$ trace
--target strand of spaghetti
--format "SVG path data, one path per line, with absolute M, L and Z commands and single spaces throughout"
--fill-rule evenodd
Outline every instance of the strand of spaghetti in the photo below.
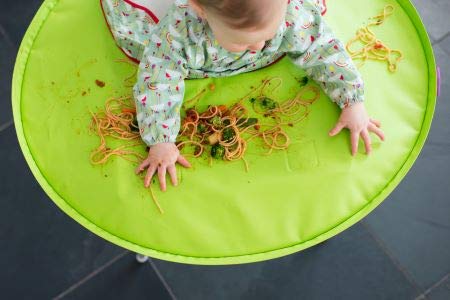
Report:
M 259 87 L 253 88 L 249 91 L 251 92 L 249 92 L 245 95 L 242 98 L 238 99 L 237 103 L 241 103 L 241 102 L 249 97 L 259 89 L 263 87 L 264 85 L 264 81 L 263 79 L 263 83 L 258 86 Z
M 244 162 L 246 170 L 246 172 L 249 172 L 249 166 L 247 160 L 242 156 L 241 158 Z
M 226 148 L 225 149 L 225 156 L 229 161 L 240 159 L 245 150 L 246 146 L 246 144 L 245 140 L 241 140 L 243 141 L 239 141 L 236 148 L 232 151 L 230 151 L 228 147 Z
M 263 94 L 266 87 L 267 88 L 268 88 L 272 82 L 278 80 L 278 85 L 274 87 L 271 91 L 271 93 L 274 93 L 282 84 L 282 78 L 280 77 L 274 77 L 268 80 L 266 79 L 263 86 L 261 90 L 261 94 Z M 270 93 L 265 93 L 268 94 Z
M 369 22 L 369 26 L 377 25 L 381 25 L 387 18 L 388 17 L 393 14 L 394 10 L 395 10 L 393 6 L 391 5 L 386 5 L 383 10 L 383 13 L 379 15 L 369 18 L 370 21 L 370 19 L 374 19 L 377 21 L 370 23 Z
M 137 75 L 137 69 L 138 71 L 137 67 L 136 69 L 137 63 L 132 61 L 128 59 L 122 58 L 118 58 L 120 59 L 116 59 L 115 62 L 125 63 L 130 65 L 134 67 L 134 70 L 132 74 L 124 79 L 124 82 L 127 83 L 132 79 L 135 79 Z M 125 85 L 125 87 L 129 87 L 133 86 L 133 84 L 131 85 Z
M 195 106 L 199 100 L 200 100 L 202 96 L 206 91 L 206 89 L 203 89 L 196 95 L 192 98 L 188 100 L 183 103 L 183 107 L 191 106 Z
M 154 194 L 153 190 L 152 189 L 151 183 L 150 182 L 149 189 L 150 193 L 154 203 L 155 203 L 158 209 L 161 214 L 164 214 L 164 212 L 159 202 Z
M 197 130 L 197 124 L 194 122 L 187 122 L 183 124 L 183 127 L 181 132 L 180 135 L 184 135 L 184 134 L 189 128 L 189 126 L 193 126 L 193 129 L 191 133 L 190 139 L 192 139 L 195 134 L 195 133 Z
M 208 112 L 211 114 L 209 115 L 205 115 L 206 112 L 201 114 L 200 113 L 199 119 L 209 119 L 217 115 L 218 115 L 219 111 L 220 110 L 216 107 L 218 106 L 212 106 L 208 109 L 207 113 Z M 214 111 L 211 111 L 211 109 L 214 109 Z
M 131 161 L 135 161 L 126 157 L 125 155 L 133 155 L 140 159 L 144 159 L 144 157 L 133 151 L 129 151 L 117 149 L 111 150 L 113 149 L 107 149 L 103 151 L 103 149 L 100 149 L 104 152 L 102 152 L 103 158 L 96 160 L 95 157 L 98 153 L 99 152 L 93 152 L 91 155 L 91 160 L 92 164 L 102 164 L 106 162 L 111 155 L 116 155 L 120 156 L 124 159 Z
M 194 156 L 195 157 L 199 157 L 202 153 L 204 148 L 202 144 L 201 146 L 201 143 L 191 140 L 187 140 L 189 141 L 184 141 L 176 145 L 180 149 L 185 145 L 189 144 L 193 144 L 199 146 L 201 150 L 201 152 L 196 155 L 195 153 Z
M 130 161 L 132 161 L 125 156 L 126 155 L 131 155 L 135 156 L 140 159 L 144 159 L 145 157 L 138 153 L 139 152 L 123 150 L 122 149 L 135 146 L 140 144 L 142 143 L 133 143 L 135 144 L 127 145 L 123 145 L 115 149 L 111 149 L 106 147 L 102 147 L 96 150 L 91 153 L 91 160 L 92 164 L 101 164 L 106 163 L 106 162 L 110 156 L 115 155 L 121 156 L 123 158 Z M 95 157 L 100 151 L 103 156 L 104 157 L 99 160 L 95 160 Z
M 277 80 L 279 80 L 279 85 L 277 86 L 271 91 L 272 93 L 281 86 L 282 82 L 282 78 L 280 77 L 273 77 L 269 79 L 263 79 L 261 84 L 257 87 L 252 89 L 249 93 L 244 96 L 237 101 L 237 104 L 241 103 L 241 102 L 249 97 L 259 90 L 261 90 L 259 94 L 260 95 L 262 95 L 263 94 L 266 87 L 270 85 L 272 81 Z

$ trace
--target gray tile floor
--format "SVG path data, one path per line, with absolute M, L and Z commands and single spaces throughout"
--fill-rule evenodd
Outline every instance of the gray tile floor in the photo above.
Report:
M 8 8 L 0 10 L 0 155 L 2 159 L 0 171 L 0 216 L 3 221 L 0 230 L 1 251 L 0 260 L 0 289 L 1 299 L 270 299 L 450 299 L 450 163 L 450 81 L 444 81 L 431 130 L 425 146 L 414 166 L 396 190 L 373 212 L 361 222 L 323 244 L 283 258 L 253 264 L 226 266 L 196 266 L 171 263 L 154 259 L 143 265 L 135 263 L 133 253 L 117 247 L 90 233 L 62 213 L 44 193 L 28 169 L 18 145 L 12 121 L 10 98 L 10 87 L 13 64 L 18 46 L 27 26 L 42 0 L 2 0 L 2 6 Z M 414 0 L 432 39 L 438 63 L 441 67 L 444 80 L 450 77 L 450 0 Z

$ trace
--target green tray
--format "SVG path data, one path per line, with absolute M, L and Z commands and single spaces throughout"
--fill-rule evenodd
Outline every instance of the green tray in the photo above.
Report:
M 103 166 L 92 166 L 89 161 L 90 152 L 100 143 L 98 137 L 89 134 L 90 111 L 102 108 L 107 97 L 131 94 L 131 88 L 124 87 L 123 79 L 133 72 L 133 67 L 113 61 L 124 56 L 116 46 L 106 25 L 98 1 L 86 0 L 45 0 L 24 36 L 16 61 L 13 82 L 13 110 L 18 140 L 32 172 L 45 191 L 58 207 L 86 228 L 113 243 L 139 253 L 164 260 L 194 264 L 232 264 L 254 262 L 283 256 L 312 246 L 337 234 L 363 218 L 385 199 L 407 173 L 418 156 L 430 128 L 436 100 L 436 69 L 431 45 L 424 27 L 413 5 L 408 0 L 329 0 L 326 18 L 341 41 L 348 41 L 368 17 L 375 15 L 387 4 L 393 5 L 397 11 L 375 32 L 392 48 L 402 49 L 404 56 L 397 73 L 391 74 L 384 63 L 368 62 L 361 70 L 366 86 L 366 107 L 371 117 L 381 120 L 386 139 L 383 143 L 372 132 L 373 152 L 367 157 L 361 140 L 356 157 L 350 156 L 350 137 L 347 129 L 333 138 L 327 135 L 339 117 L 340 109 L 324 95 L 312 106 L 308 118 L 290 131 L 292 144 L 288 150 L 276 152 L 266 158 L 250 147 L 247 158 L 251 170 L 247 173 L 242 162 L 215 162 L 211 168 L 204 159 L 191 159 L 194 169 L 177 168 L 181 183 L 176 188 L 168 184 L 167 192 L 161 192 L 156 181 L 154 191 L 166 213 L 159 213 L 141 179 L 134 174 L 134 164 L 117 157 Z M 284 59 L 274 65 L 258 71 L 222 79 L 188 80 L 186 97 L 191 97 L 214 81 L 216 90 L 207 94 L 201 104 L 231 104 L 267 76 L 282 76 L 284 85 L 273 97 L 284 100 L 296 93 L 297 79 L 305 73 Z M 101 89 L 95 83 L 97 78 L 107 85 Z

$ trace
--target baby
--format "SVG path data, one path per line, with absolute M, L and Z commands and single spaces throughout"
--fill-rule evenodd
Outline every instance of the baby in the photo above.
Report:
M 184 79 L 229 76 L 262 68 L 275 62 L 285 54 L 292 62 L 306 71 L 308 76 L 317 82 L 327 94 L 341 109 L 341 114 L 335 126 L 329 132 L 329 136 L 334 136 L 344 128 L 350 129 L 352 156 L 356 153 L 360 136 L 364 142 L 367 155 L 371 152 L 370 130 L 384 141 L 384 134 L 380 128 L 380 122 L 369 117 L 364 106 L 364 86 L 362 78 L 341 42 L 333 34 L 321 15 L 322 9 L 318 0 L 176 0 L 162 20 L 151 28 L 147 22 L 138 21 L 139 16 L 129 0 L 118 1 L 109 6 L 102 3 L 114 37 L 126 54 L 140 61 L 137 82 L 133 88 L 141 137 L 150 149 L 147 157 L 136 169 L 137 174 L 147 169 L 144 185 L 148 187 L 153 176 L 157 171 L 161 190 L 166 191 L 166 171 L 170 176 L 173 185 L 177 185 L 176 162 L 187 168 L 191 164 L 181 155 L 175 143 L 180 127 L 180 112 L 185 88 Z M 132 30 L 141 31 L 144 36 L 137 36 Z M 119 26 L 111 26 L 115 21 L 123 23 Z

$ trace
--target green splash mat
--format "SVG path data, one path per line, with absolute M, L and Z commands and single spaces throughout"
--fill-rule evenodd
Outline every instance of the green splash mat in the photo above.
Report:
M 98 1 L 82 0 L 46 0 L 36 15 L 23 40 L 17 58 L 13 81 L 13 110 L 18 139 L 26 160 L 39 183 L 58 207 L 86 228 L 109 241 L 130 250 L 160 259 L 191 264 L 230 264 L 254 262 L 282 256 L 313 246 L 341 232 L 364 217 L 385 199 L 406 174 L 419 154 L 430 128 L 436 99 L 435 63 L 429 39 L 413 5 L 408 0 L 329 0 L 326 18 L 340 39 L 347 41 L 364 22 L 388 4 L 393 4 L 397 12 L 376 32 L 390 47 L 401 49 L 405 56 L 396 74 L 390 74 L 383 63 L 368 63 L 361 69 L 366 85 L 366 107 L 371 117 L 381 120 L 386 139 L 383 143 L 372 132 L 373 152 L 367 157 L 361 140 L 356 158 L 350 155 L 349 130 L 345 130 L 335 137 L 329 137 L 328 133 L 339 117 L 340 109 L 324 95 L 312 105 L 309 117 L 291 132 L 292 146 L 286 151 L 275 152 L 271 157 L 261 157 L 250 150 L 247 156 L 251 171 L 246 173 L 242 162 L 216 162 L 211 169 L 204 161 L 191 159 L 194 169 L 177 168 L 181 183 L 177 188 L 169 185 L 165 194 L 155 186 L 155 192 L 166 214 L 159 214 L 140 178 L 134 174 L 134 166 L 125 160 L 118 158 L 101 167 L 89 164 L 89 154 L 98 144 L 98 137 L 88 134 L 89 112 L 102 107 L 107 98 L 130 93 L 131 89 L 123 87 L 123 79 L 133 71 L 129 66 L 113 61 L 124 56 L 116 46 L 105 24 Z M 301 77 L 304 73 L 284 59 L 271 67 L 230 78 L 188 81 L 186 97 L 190 98 L 213 81 L 216 85 L 215 93 L 207 93 L 212 103 L 232 104 L 265 76 L 282 76 L 284 87 L 275 94 L 275 98 L 284 99 L 295 94 L 297 83 L 294 77 Z M 95 85 L 96 78 L 104 81 L 107 85 L 103 89 Z

